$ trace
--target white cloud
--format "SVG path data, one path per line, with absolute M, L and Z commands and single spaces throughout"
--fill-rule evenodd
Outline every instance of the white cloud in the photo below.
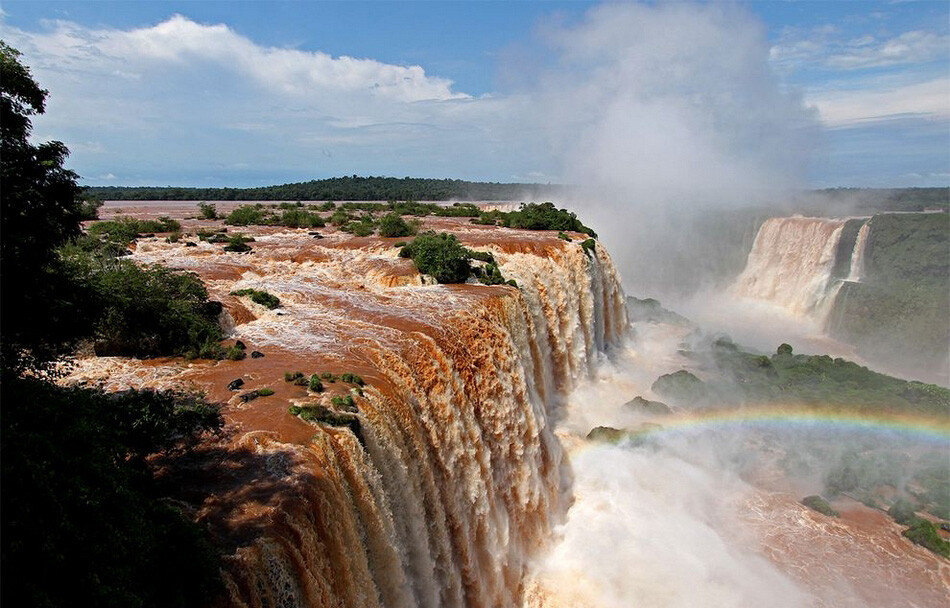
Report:
M 869 122 L 911 117 L 941 120 L 950 120 L 950 78 L 940 78 L 925 82 L 896 86 L 873 86 L 856 90 L 842 90 L 818 92 L 807 97 L 807 101 L 818 109 L 823 123 L 830 127 L 844 127 Z
M 428 76 L 421 66 L 401 66 L 343 56 L 335 58 L 325 53 L 259 46 L 223 24 L 211 25 L 200 24 L 181 15 L 176 15 L 154 26 L 125 31 L 114 29 L 88 29 L 66 21 L 49 22 L 47 33 L 30 33 L 14 29 L 4 31 L 15 43 L 36 51 L 43 68 L 133 79 L 162 68 L 193 69 L 194 65 L 204 62 L 235 72 L 273 90 L 302 97 L 319 90 L 337 92 L 363 92 L 405 102 L 469 98 L 466 94 L 452 91 L 450 80 Z
M 844 39 L 836 27 L 820 27 L 805 31 L 793 28 L 785 28 L 778 42 L 770 49 L 770 58 L 776 66 L 786 70 L 796 69 L 809 65 L 815 65 L 834 70 L 851 70 L 920 64 L 947 57 L 950 46 L 950 36 L 923 30 L 908 31 L 887 39 L 878 39 L 868 34 L 855 38 Z

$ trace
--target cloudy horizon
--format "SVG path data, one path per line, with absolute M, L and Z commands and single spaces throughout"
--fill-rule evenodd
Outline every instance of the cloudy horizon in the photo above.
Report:
M 429 177 L 508 182 L 575 182 L 617 171 L 610 163 L 621 162 L 656 188 L 681 182 L 673 169 L 694 168 L 715 187 L 731 181 L 777 183 L 794 187 L 870 186 L 945 186 L 950 184 L 950 48 L 945 5 L 933 3 L 911 6 L 876 3 L 863 20 L 842 13 L 856 8 L 822 6 L 806 19 L 784 7 L 749 4 L 532 4 L 514 9 L 506 26 L 504 5 L 442 6 L 446 14 L 437 19 L 419 16 L 432 5 L 324 5 L 323 38 L 303 40 L 289 10 L 262 18 L 223 11 L 220 5 L 153 3 L 140 15 L 125 3 L 120 18 L 70 4 L 11 2 L 3 8 L 0 37 L 20 52 L 39 83 L 50 91 L 46 115 L 35 120 L 35 138 L 63 140 L 71 150 L 70 166 L 90 185 L 257 186 L 353 174 Z M 371 8 L 380 8 L 418 24 L 418 36 L 434 39 L 424 47 L 388 30 Z M 495 33 L 479 43 L 437 34 L 492 18 Z M 604 134 L 637 140 L 638 146 L 603 146 Z M 368 32 L 352 26 L 361 6 Z M 339 21 L 337 38 L 325 33 Z M 284 22 L 288 40 L 278 44 Z

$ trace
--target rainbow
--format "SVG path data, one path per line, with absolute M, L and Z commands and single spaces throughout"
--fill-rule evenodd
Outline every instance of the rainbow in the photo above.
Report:
M 759 428 L 764 430 L 833 432 L 895 436 L 929 443 L 950 444 L 950 411 L 944 417 L 841 409 L 830 410 L 797 406 L 772 405 L 731 408 L 713 408 L 673 414 L 651 420 L 654 424 L 649 424 L 628 433 L 631 438 L 641 438 L 716 430 Z

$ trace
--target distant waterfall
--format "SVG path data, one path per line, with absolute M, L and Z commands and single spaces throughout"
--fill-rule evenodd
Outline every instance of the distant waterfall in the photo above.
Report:
M 852 252 L 850 268 L 849 274 L 846 280 L 853 282 L 860 282 L 865 272 L 865 255 L 870 229 L 870 222 L 865 222 L 860 229 Z
M 731 287 L 731 291 L 739 296 L 771 302 L 784 308 L 796 315 L 821 320 L 832 302 L 839 283 L 833 280 L 832 272 L 834 268 L 838 246 L 846 220 L 842 219 L 796 217 L 770 218 L 763 224 L 756 237 L 745 268 Z

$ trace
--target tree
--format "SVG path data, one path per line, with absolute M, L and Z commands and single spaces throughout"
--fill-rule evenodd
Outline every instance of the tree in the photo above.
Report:
M 55 249 L 80 234 L 80 222 L 84 214 L 76 173 L 64 167 L 69 149 L 57 140 L 34 146 L 29 140 L 32 127 L 31 116 L 44 113 L 47 94 L 33 79 L 29 70 L 19 62 L 20 52 L 0 41 L 0 203 L 0 225 L 3 237 L 0 241 L 0 279 L 5 287 L 0 294 L 0 323 L 4 351 L 1 366 L 18 368 L 24 365 L 26 352 L 40 359 L 74 336 L 80 328 L 74 308 L 61 306 L 62 301 L 76 303 L 83 298 L 80 291 L 59 268 Z

